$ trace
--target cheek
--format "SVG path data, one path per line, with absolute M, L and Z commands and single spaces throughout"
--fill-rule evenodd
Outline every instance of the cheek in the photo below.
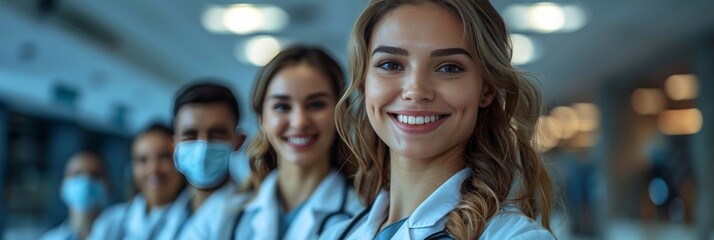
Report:
M 275 115 L 271 113 L 266 113 L 263 117 L 261 123 L 261 125 L 266 134 L 270 137 L 277 132 L 281 122 L 280 117 Z
M 470 80 L 468 81 L 458 81 L 443 85 L 439 89 L 439 93 L 447 103 L 456 109 L 458 109 L 472 112 L 477 110 L 480 102 L 483 89 L 482 84 Z M 464 89 L 474 89 L 471 91 L 467 91 Z
M 132 168 L 133 174 L 135 179 L 139 179 L 144 175 L 143 168 L 143 167 L 138 164 L 134 164 L 133 169 Z
M 371 119 L 379 114 L 387 104 L 397 97 L 399 96 L 400 90 L 398 86 L 393 86 L 396 84 L 389 84 L 385 81 L 381 81 L 375 78 L 368 78 L 365 82 L 365 106 L 370 118 Z
M 170 174 L 175 171 L 172 163 L 169 162 L 164 160 L 161 160 L 158 167 L 159 167 L 159 171 L 164 174 Z
M 481 89 L 474 86 L 469 89 L 478 89 L 474 91 L 467 91 L 454 89 L 450 89 L 447 94 L 443 95 L 444 101 L 452 108 L 456 111 L 455 117 L 458 117 L 458 127 L 464 131 L 461 133 L 472 133 L 477 123 L 477 116 L 479 112 L 479 106 L 481 91 Z
M 321 130 L 323 133 L 328 134 L 332 133 L 337 130 L 335 130 L 334 106 L 332 107 L 328 107 L 327 109 L 320 112 L 314 117 L 314 120 L 317 125 Z
M 479 107 L 480 97 L 475 93 L 466 93 L 462 91 L 460 92 L 456 91 L 452 91 L 447 95 L 446 100 L 450 105 L 457 109 L 464 111 L 472 112 L 475 114 Z

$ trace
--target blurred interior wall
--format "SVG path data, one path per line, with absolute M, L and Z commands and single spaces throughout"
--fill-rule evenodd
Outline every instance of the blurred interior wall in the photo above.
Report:
M 703 120 L 702 130 L 694 136 L 694 142 L 692 145 L 694 171 L 696 182 L 696 189 L 697 193 L 695 219 L 697 239 L 710 239 L 714 237 L 714 207 L 711 206 L 714 202 L 714 167 L 714 43 L 714 36 L 708 42 L 701 47 L 696 52 L 694 59 L 694 70 L 699 79 L 700 89 L 701 94 L 699 96 L 696 103 L 702 114 Z
M 5 200 L 5 192 L 6 192 L 4 188 L 6 185 L 4 181 L 6 180 L 5 174 L 6 170 L 5 170 L 8 157 L 8 153 L 7 149 L 8 143 L 7 139 L 8 137 L 8 115 L 6 110 L 4 106 L 0 103 L 0 237 L 4 234 L 6 214 L 4 209 L 6 205 Z
M 46 211 L 46 220 L 45 225 L 53 226 L 58 224 L 66 218 L 67 214 L 65 205 L 60 198 L 59 191 L 64 173 L 65 166 L 71 156 L 85 146 L 84 137 L 81 129 L 76 124 L 61 122 L 53 124 L 49 129 L 47 152 L 48 168 L 48 174 L 51 178 L 50 187 L 54 191 L 50 196 L 50 202 L 48 211 Z
M 603 234 L 602 230 L 606 227 L 609 220 L 613 218 L 618 208 L 617 199 L 617 194 L 613 194 L 613 190 L 617 188 L 618 184 L 616 177 L 612 170 L 618 164 L 617 160 L 617 150 L 623 143 L 621 135 L 623 128 L 621 116 L 623 116 L 622 99 L 627 99 L 629 87 L 623 85 L 623 81 L 614 81 L 607 81 L 598 89 L 597 104 L 601 110 L 601 134 L 600 139 L 593 149 L 593 156 L 596 166 L 598 175 L 598 194 L 595 194 L 594 209 L 596 219 L 594 228 L 596 233 Z

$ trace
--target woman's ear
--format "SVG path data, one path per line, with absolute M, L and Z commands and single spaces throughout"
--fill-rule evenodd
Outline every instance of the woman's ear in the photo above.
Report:
M 483 108 L 489 106 L 493 101 L 496 95 L 496 91 L 495 90 L 492 86 L 488 84 L 484 84 L 484 89 L 483 89 L 479 103 L 479 107 Z

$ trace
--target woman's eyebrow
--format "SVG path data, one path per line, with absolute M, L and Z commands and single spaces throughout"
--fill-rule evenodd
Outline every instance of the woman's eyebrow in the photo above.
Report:
M 377 53 L 384 53 L 397 55 L 408 56 L 409 54 L 409 52 L 405 49 L 396 47 L 386 46 L 379 46 L 373 50 L 372 55 L 372 56 L 376 54 Z
M 430 57 L 442 57 L 452 55 L 462 54 L 467 56 L 470 58 L 472 58 L 471 54 L 466 50 L 462 48 L 447 48 L 445 49 L 438 49 L 431 52 Z

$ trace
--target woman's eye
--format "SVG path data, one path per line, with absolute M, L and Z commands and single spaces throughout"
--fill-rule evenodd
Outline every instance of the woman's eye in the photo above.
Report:
M 319 110 L 325 108 L 326 104 L 325 102 L 312 102 L 307 105 L 307 108 L 313 110 Z
M 279 103 L 274 105 L 273 106 L 273 110 L 277 112 L 285 112 L 290 110 L 290 106 L 286 104 Z
M 144 165 L 146 162 L 147 161 L 145 156 L 140 156 L 142 157 L 136 157 L 134 158 L 134 162 L 135 164 L 139 164 Z
M 398 70 L 402 70 L 403 69 L 402 66 L 395 62 L 389 61 L 385 62 L 384 62 L 377 66 L 379 67 L 379 68 L 390 71 Z
M 437 72 L 450 73 L 457 73 L 462 71 L 464 70 L 460 67 L 456 65 L 452 64 L 448 64 L 441 67 L 437 70 Z

